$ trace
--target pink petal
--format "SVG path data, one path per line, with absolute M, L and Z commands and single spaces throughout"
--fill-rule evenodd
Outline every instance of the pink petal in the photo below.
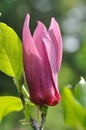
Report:
M 46 51 L 46 55 L 47 55 L 50 66 L 52 78 L 53 78 L 54 86 L 56 88 L 54 88 L 57 94 L 58 98 L 58 100 L 60 100 L 60 96 L 57 84 L 58 80 L 57 82 L 58 78 L 57 80 L 58 76 L 57 78 L 57 63 L 56 65 L 57 61 L 57 56 L 55 51 L 55 47 L 52 40 L 51 39 L 48 33 L 49 32 L 44 32 L 43 34 L 43 38 L 44 46 Z
M 46 97 L 47 97 L 50 99 L 52 96 L 51 106 L 52 105 L 56 105 L 54 104 L 60 101 L 60 95 L 58 91 L 56 90 L 59 88 L 56 88 L 57 84 L 57 74 L 56 77 L 56 85 L 53 80 L 52 73 L 48 57 L 45 49 L 45 45 L 46 44 L 48 53 L 50 53 L 52 49 L 52 45 L 51 42 L 52 42 L 48 34 L 48 32 L 45 26 L 40 22 L 38 22 L 38 25 L 34 33 L 33 38 L 36 46 L 40 55 L 42 63 L 41 66 L 42 67 L 40 71 L 40 68 L 38 68 L 38 71 L 42 73 L 40 74 L 41 84 L 40 89 L 42 93 L 41 96 L 42 94 L 42 98 L 44 101 Z M 45 43 L 45 44 L 44 43 L 43 38 L 45 34 L 45 36 L 47 35 L 49 42 L 48 40 L 48 44 Z M 55 52 L 56 51 L 53 51 L 53 55 Z M 53 69 L 55 67 L 54 65 Z M 49 95 L 51 95 L 50 98 Z M 47 38 L 46 39 L 47 41 Z M 54 56 L 53 57 L 54 59 Z
M 30 44 L 34 43 L 33 42 L 33 41 L 29 28 L 30 15 L 28 14 L 27 14 L 24 22 L 23 29 L 23 37 L 22 35 L 23 39 L 23 47 L 26 48 L 24 49 L 28 51 L 29 45 Z
M 30 30 L 28 25 L 29 25 L 30 16 L 28 13 L 27 15 L 24 22 L 23 31 L 23 56 L 24 68 L 27 81 L 30 82 L 28 80 L 34 81 L 34 77 L 36 74 L 36 70 L 35 69 L 36 67 L 35 66 L 41 63 L 40 62 L 41 59 L 37 49 L 36 48 L 35 43 L 34 45 L 34 41 L 31 35 Z
M 24 22 L 23 31 L 23 37 L 22 35 L 23 39 L 23 50 L 24 48 L 26 53 L 27 51 L 28 55 L 30 53 L 34 53 L 34 51 L 36 55 L 39 55 L 34 43 L 33 39 L 31 35 L 31 33 L 29 27 L 30 16 L 31 15 L 27 14 Z
M 63 51 L 62 44 L 62 39 L 60 29 L 58 24 L 54 18 L 52 18 L 51 21 L 51 23 L 48 31 L 51 38 L 53 42 L 55 50 L 56 56 L 56 63 L 57 61 L 56 66 L 56 71 L 58 72 L 60 68 L 62 59 L 62 49 Z
M 51 69 L 53 80 L 55 85 L 56 93 L 58 93 L 57 95 L 59 100 L 60 100 L 60 96 L 57 84 L 57 75 L 60 68 L 62 57 L 62 41 L 59 27 L 57 23 L 54 18 L 52 18 L 50 27 L 48 33 L 46 32 L 44 32 L 43 39 L 44 44 L 46 52 L 46 54 L 47 54 Z
M 44 47 L 43 43 L 42 38 L 44 30 L 46 33 L 47 31 L 47 30 L 43 23 L 39 21 L 38 20 L 38 24 L 34 32 L 33 37 L 34 42 L 37 49 L 40 55 L 43 62 L 45 61 L 44 54 L 44 48 L 43 45 Z
M 52 73 L 56 74 L 54 73 L 57 73 L 56 68 L 56 55 L 57 57 L 55 50 L 55 48 L 53 42 L 55 42 L 51 40 L 51 37 L 50 37 L 48 32 L 43 32 L 43 39 L 42 37 L 44 44 L 45 48 L 47 56 L 48 56 L 48 58 L 52 72 Z

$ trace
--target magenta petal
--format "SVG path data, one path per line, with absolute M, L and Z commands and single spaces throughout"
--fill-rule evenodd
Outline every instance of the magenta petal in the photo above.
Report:
M 57 64 L 56 62 L 57 71 L 59 71 L 61 65 L 62 57 L 62 49 L 63 51 L 62 44 L 62 39 L 60 29 L 58 24 L 54 18 L 51 19 L 51 24 L 48 31 L 51 38 L 53 42 L 55 50 L 56 56 L 56 60 Z
M 39 78 L 41 79 L 41 84 L 40 89 L 42 93 L 41 96 L 42 94 L 42 98 L 43 102 L 45 102 L 48 106 L 49 104 L 54 105 L 58 102 L 59 102 L 60 98 L 59 99 L 59 94 L 56 93 L 58 93 L 55 87 L 54 81 L 53 80 L 52 73 L 48 57 L 46 52 L 45 47 L 43 39 L 45 33 L 45 37 L 47 33 L 48 35 L 48 32 L 45 26 L 40 22 L 38 22 L 38 25 L 34 33 L 33 38 L 36 46 L 40 55 L 41 59 L 41 64 L 42 62 L 41 67 L 42 68 L 40 71 L 40 66 L 38 71 L 41 73 Z M 45 43 L 48 49 L 50 49 L 51 46 L 52 48 L 51 43 L 51 41 L 48 41 L 48 44 Z M 53 49 L 53 56 L 52 60 L 54 60 L 51 62 L 55 61 L 54 58 L 55 51 Z M 55 66 L 53 66 L 54 69 L 56 65 L 54 63 Z M 44 39 L 45 40 L 47 40 L 47 38 Z M 48 51 L 49 53 L 49 50 Z M 57 78 L 56 79 L 57 81 Z
M 55 95 L 57 97 L 58 103 L 60 100 L 60 95 L 57 84 L 58 84 L 58 79 L 57 75 L 58 77 L 56 62 L 57 64 L 57 57 L 55 56 L 57 56 L 55 52 L 55 48 L 53 42 L 50 37 L 48 33 L 49 32 L 44 32 L 43 35 L 43 39 L 44 45 L 46 52 L 47 58 L 48 56 L 49 66 L 50 64 L 51 73 L 54 85 Z
M 23 39 L 23 47 L 26 48 L 24 49 L 28 51 L 29 46 L 28 45 L 28 44 L 32 44 L 33 42 L 33 41 L 29 28 L 29 24 L 30 16 L 31 15 L 27 14 L 24 22 L 23 29 L 23 37 L 22 35 Z
M 44 30 L 46 33 L 47 30 L 43 23 L 39 21 L 38 20 L 38 24 L 34 32 L 33 37 L 34 42 L 37 49 L 41 57 L 42 61 L 43 62 L 45 61 L 44 54 L 44 48 L 43 45 L 44 47 L 43 43 L 42 38 Z M 44 64 L 45 63 L 43 63 L 43 64 Z
M 32 92 L 32 96 L 31 97 L 35 95 L 33 93 L 35 92 L 36 93 L 35 96 L 39 95 L 39 88 L 34 87 L 36 83 L 37 87 L 39 84 L 38 85 L 39 81 L 37 74 L 36 76 L 36 71 L 38 71 L 37 67 L 38 68 L 39 67 L 41 58 L 38 52 L 38 51 L 35 46 L 34 41 L 31 35 L 29 27 L 29 23 L 30 17 L 28 13 L 27 15 L 24 22 L 23 31 L 23 59 L 24 67 L 25 75 L 28 86 L 30 86 L 29 88 L 30 92 L 30 96 Z M 39 73 L 38 74 L 39 76 Z
M 29 23 L 30 17 L 28 13 L 27 15 L 24 22 L 23 31 L 23 58 L 24 68 L 26 80 L 29 87 L 30 95 L 31 100 L 37 104 L 39 104 L 40 101 L 39 101 L 41 97 L 40 86 L 40 80 L 39 82 L 40 73 L 39 73 L 41 70 L 40 66 L 41 66 L 40 64 L 41 58 L 36 47 L 34 43 L 34 41 L 31 35 L 30 30 L 28 24 L 29 26 Z
M 50 36 L 49 36 L 48 32 L 44 32 L 43 35 L 43 39 L 42 37 L 44 44 L 45 48 L 47 56 L 48 56 L 48 58 L 52 72 L 52 73 L 56 74 L 54 73 L 57 73 L 56 64 L 57 61 L 56 56 L 57 56 L 55 50 L 55 48 L 53 42 L 55 41 L 52 41 Z
M 58 25 L 54 18 L 52 18 L 50 27 L 48 33 L 46 32 L 42 33 L 44 34 L 43 36 L 43 40 L 46 52 L 49 62 L 52 74 L 53 79 L 55 86 L 55 90 L 57 91 L 55 91 L 58 98 L 58 101 L 60 101 L 60 96 L 57 84 L 58 77 L 56 76 L 58 76 L 58 72 L 60 68 L 62 57 L 62 40 L 60 30 Z
M 23 43 L 23 54 L 25 55 L 26 53 L 27 56 L 24 56 L 24 57 L 25 60 L 26 58 L 29 60 L 30 56 L 28 55 L 32 54 L 33 54 L 39 57 L 40 58 L 38 51 L 35 46 L 34 41 L 31 35 L 30 29 L 29 28 L 29 24 L 30 16 L 28 13 L 27 15 L 24 22 L 23 31 L 23 37 L 22 35 Z M 26 59 L 26 64 L 27 64 L 27 60 Z

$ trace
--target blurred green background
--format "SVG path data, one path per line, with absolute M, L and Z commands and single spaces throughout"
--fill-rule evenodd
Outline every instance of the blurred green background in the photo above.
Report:
M 64 49 L 63 58 L 61 69 L 59 75 L 59 88 L 61 93 L 63 88 L 66 84 L 71 84 L 74 86 L 79 80 L 81 75 L 82 76 L 86 79 L 86 0 L 35 0 L 0 0 L 0 14 L 1 12 L 0 21 L 4 22 L 10 26 L 16 31 L 20 38 L 22 37 L 22 28 L 25 17 L 27 13 L 28 12 L 29 12 L 31 16 L 30 27 L 32 34 L 37 24 L 38 20 L 42 21 L 47 27 L 48 28 L 49 26 L 51 17 L 55 17 L 58 22 L 60 25 L 61 30 L 63 39 L 63 45 Z M 60 102 L 60 104 L 54 107 L 50 107 L 48 112 L 47 121 L 45 125 L 45 130 L 72 130 L 71 128 L 64 123 L 63 111 Z M 18 113 L 12 113 L 5 117 L 0 125 L 0 129 L 3 130 L 31 130 L 31 127 L 27 126 L 24 127 L 20 125 L 19 120 L 24 118 L 24 116 L 21 111 Z M 18 96 L 18 94 L 15 86 L 12 79 L 1 72 L 0 73 L 0 96 L 3 95 L 11 95 Z

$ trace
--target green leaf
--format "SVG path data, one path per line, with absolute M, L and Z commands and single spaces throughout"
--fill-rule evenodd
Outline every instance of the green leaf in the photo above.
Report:
M 81 78 L 80 82 L 76 85 L 74 91 L 74 95 L 76 98 L 81 104 L 82 105 L 86 108 L 86 82 L 81 76 Z
M 3 117 L 10 113 L 10 112 L 19 111 L 23 109 L 23 106 L 21 101 L 20 98 L 11 96 L 1 96 L 0 99 L 0 122 L 3 118 Z
M 22 45 L 20 40 L 15 31 L 10 27 L 3 23 L 0 23 L 0 71 L 1 71 L 8 75 L 12 77 L 17 77 L 15 78 L 19 79 L 22 73 L 23 68 L 22 57 Z
M 64 87 L 62 95 L 62 103 L 64 114 L 64 118 L 66 123 L 72 127 L 78 130 L 85 130 L 86 128 L 86 110 L 74 97 L 71 90 L 67 87 Z

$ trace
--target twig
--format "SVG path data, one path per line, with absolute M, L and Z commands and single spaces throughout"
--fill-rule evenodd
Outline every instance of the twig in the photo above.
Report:
M 40 125 L 40 130 L 43 130 L 46 119 L 46 116 L 43 112 L 41 115 L 42 119 L 41 126 Z
M 22 102 L 22 103 L 24 107 L 25 102 L 23 93 L 21 92 L 19 92 L 19 96 Z
M 31 126 L 32 126 L 34 130 L 40 130 L 38 126 L 38 122 L 35 120 L 31 118 L 30 117 Z

